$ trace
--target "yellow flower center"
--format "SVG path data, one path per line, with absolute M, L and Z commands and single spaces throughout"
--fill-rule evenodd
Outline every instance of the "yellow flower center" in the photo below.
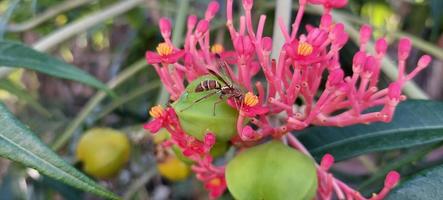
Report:
M 257 96 L 250 92 L 249 92 L 245 94 L 244 99 L 244 104 L 246 104 L 248 106 L 252 107 L 258 104 L 259 101 Z
M 172 46 L 164 42 L 159 44 L 158 43 L 157 49 L 156 47 L 157 53 L 161 56 L 166 56 L 171 54 L 173 50 Z
M 299 43 L 297 51 L 298 55 L 305 56 L 309 56 L 313 52 L 313 48 L 312 45 L 306 42 L 303 42 Z
M 149 112 L 150 115 L 154 118 L 160 118 L 158 117 L 162 116 L 164 110 L 162 106 L 161 105 L 157 105 L 157 106 L 152 107 Z
M 213 178 L 213 179 L 209 181 L 209 185 L 214 186 L 220 186 L 222 183 L 220 179 L 221 178 Z
M 215 54 L 219 54 L 223 52 L 224 51 L 224 47 L 220 44 L 214 44 L 211 48 L 211 52 Z

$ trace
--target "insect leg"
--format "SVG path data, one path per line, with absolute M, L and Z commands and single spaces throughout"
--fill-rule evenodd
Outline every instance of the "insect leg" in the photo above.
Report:
M 213 104 L 213 116 L 215 116 L 215 111 L 217 104 L 222 103 L 224 101 L 221 97 L 221 99 Z
M 195 104 L 215 94 L 219 92 L 220 91 L 215 91 L 210 93 L 209 93 L 206 95 L 194 101 L 192 104 L 185 108 L 179 111 L 181 112 L 188 109 L 194 105 Z

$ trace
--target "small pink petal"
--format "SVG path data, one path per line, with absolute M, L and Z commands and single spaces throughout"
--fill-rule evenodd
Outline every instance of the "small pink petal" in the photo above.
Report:
M 151 51 L 147 51 L 145 55 L 145 57 L 147 61 L 148 64 L 153 64 L 160 63 L 161 61 L 161 57 L 156 53 Z
M 163 120 L 159 119 L 155 119 L 145 124 L 144 125 L 144 129 L 146 129 L 150 131 L 152 133 L 156 133 L 162 128 Z
M 185 52 L 186 51 L 181 50 L 179 51 L 177 51 L 169 55 L 163 57 L 163 61 L 170 64 L 175 63 L 182 57 L 184 56 Z

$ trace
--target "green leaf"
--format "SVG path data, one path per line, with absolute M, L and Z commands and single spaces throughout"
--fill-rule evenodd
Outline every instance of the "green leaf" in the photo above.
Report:
M 103 197 L 111 199 L 120 199 L 115 195 L 108 191 L 80 172 L 63 160 L 46 145 L 33 133 L 12 115 L 2 103 L 0 103 L 0 156 L 4 157 L 23 164 L 37 170 L 41 173 L 85 191 L 90 192 Z
M 367 153 L 402 148 L 443 141 L 443 103 L 434 101 L 417 100 L 404 102 L 399 104 L 392 122 L 388 123 L 374 123 L 370 125 L 356 125 L 342 128 L 332 127 L 317 127 L 309 128 L 297 133 L 300 140 L 308 149 L 316 159 L 320 159 L 324 154 L 329 153 L 333 155 L 338 160 L 342 160 Z
M 46 109 L 32 96 L 25 90 L 16 84 L 11 81 L 7 79 L 0 79 L 0 89 L 4 90 L 8 92 L 17 97 L 18 97 L 18 99 L 23 101 L 28 104 L 39 113 L 44 116 L 48 118 L 51 117 L 51 113 Z
M 389 200 L 418 200 L 416 199 L 425 200 L 434 200 L 443 198 L 443 165 L 425 171 L 414 176 L 400 185 L 395 188 L 389 195 L 386 199 Z
M 86 72 L 70 64 L 63 62 L 58 59 L 43 53 L 37 51 L 22 44 L 14 42 L 8 41 L 0 41 L 0 65 L 11 67 L 20 67 L 36 71 L 60 78 L 72 80 L 80 82 L 97 88 L 106 91 L 110 94 L 113 94 L 107 87 L 107 86 Z

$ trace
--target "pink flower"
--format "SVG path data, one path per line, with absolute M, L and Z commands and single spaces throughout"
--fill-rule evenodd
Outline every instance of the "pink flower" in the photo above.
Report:
M 170 115 L 172 114 L 173 110 L 169 108 L 168 107 L 165 111 L 161 105 L 157 105 L 157 106 L 152 107 L 149 112 L 149 113 L 153 119 L 149 122 L 145 124 L 144 125 L 144 129 L 146 129 L 150 131 L 151 133 L 155 133 L 159 131 L 162 127 L 166 126 L 169 122 Z
M 177 50 L 173 49 L 172 45 L 167 43 L 161 43 L 156 47 L 157 52 L 149 51 L 147 51 L 145 56 L 148 63 L 149 64 L 155 64 L 159 63 L 172 64 L 177 62 L 185 53 L 185 52 L 181 50 Z
M 223 194 L 226 189 L 226 181 L 224 177 L 215 177 L 205 183 L 205 187 L 209 192 L 210 197 L 213 199 L 215 199 L 219 197 Z
M 259 104 L 259 100 L 258 97 L 250 92 L 248 92 L 244 95 L 243 100 L 240 104 L 238 103 L 233 99 L 229 99 L 228 102 L 232 107 L 239 109 L 242 114 L 243 115 L 247 117 L 253 117 L 257 115 L 261 115 L 266 113 L 270 110 L 269 109 Z

